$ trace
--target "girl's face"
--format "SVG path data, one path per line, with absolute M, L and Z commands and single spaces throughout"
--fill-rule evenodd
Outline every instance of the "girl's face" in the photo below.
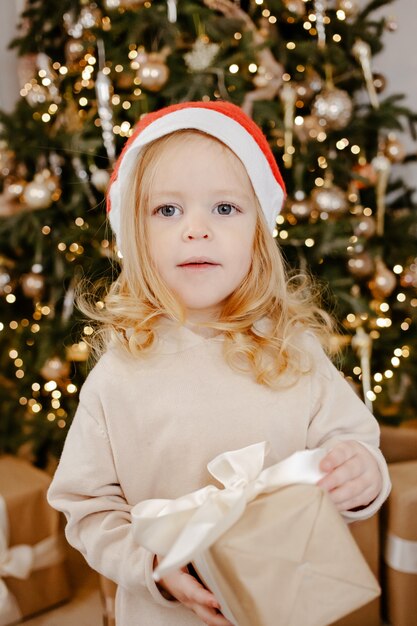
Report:
M 257 218 L 256 201 L 252 186 L 242 163 L 231 151 L 215 140 L 198 135 L 190 135 L 178 142 L 173 141 L 164 148 L 159 160 L 150 191 L 147 227 L 150 254 L 162 279 L 186 307 L 188 321 L 203 321 L 216 318 L 224 301 L 241 283 L 250 269 Z

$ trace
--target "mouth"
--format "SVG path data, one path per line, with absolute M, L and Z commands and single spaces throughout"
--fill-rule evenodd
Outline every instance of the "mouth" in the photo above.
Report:
M 206 258 L 198 258 L 194 257 L 186 260 L 182 263 L 177 266 L 184 269 L 199 270 L 206 270 L 214 268 L 219 267 L 219 264 L 210 259 Z

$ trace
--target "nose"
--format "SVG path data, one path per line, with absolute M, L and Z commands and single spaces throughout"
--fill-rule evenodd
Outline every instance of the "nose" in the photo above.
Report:
M 211 231 L 206 221 L 203 216 L 194 215 L 189 217 L 189 218 L 184 226 L 183 235 L 183 239 L 187 241 L 193 240 L 204 239 L 211 239 L 212 236 Z

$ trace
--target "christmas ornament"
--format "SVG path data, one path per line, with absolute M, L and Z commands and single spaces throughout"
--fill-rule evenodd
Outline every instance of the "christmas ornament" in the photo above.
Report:
M 317 32 L 318 38 L 318 45 L 319 49 L 324 49 L 326 44 L 325 19 L 325 10 L 326 6 L 325 4 L 325 0 L 314 0 L 314 7 L 316 18 L 315 24 Z
M 347 18 L 353 18 L 357 16 L 359 12 L 360 8 L 358 0 L 337 0 L 336 7 L 337 10 L 342 10 L 345 14 Z
M 153 92 L 158 92 L 166 83 L 169 77 L 169 69 L 165 62 L 165 55 L 160 53 L 149 53 L 145 62 L 141 64 L 138 70 L 137 75 L 140 80 L 140 84 L 145 88 Z
M 304 79 L 293 84 L 298 99 L 302 100 L 305 103 L 309 102 L 313 97 L 317 93 L 322 89 L 323 82 L 320 76 L 316 71 L 311 68 L 307 68 L 307 69 L 304 73 Z
M 350 273 L 354 276 L 359 279 L 366 278 L 372 275 L 374 271 L 374 263 L 373 259 L 369 253 L 364 251 L 354 254 L 348 259 L 347 266 Z
M 68 361 L 83 362 L 87 360 L 89 355 L 89 347 L 83 340 L 78 343 L 73 344 L 66 348 L 66 358 Z
M 284 0 L 284 4 L 286 9 L 291 13 L 295 14 L 299 17 L 303 17 L 305 15 L 306 11 L 306 5 L 304 1 L 302 0 Z
M 413 263 L 411 263 L 409 267 L 404 269 L 400 277 L 400 283 L 402 287 L 407 288 L 417 288 L 417 258 Z
M 14 285 L 14 281 L 12 278 L 11 270 L 15 264 L 13 262 L 5 257 L 1 256 L 0 259 L 0 296 L 5 296 L 9 294 L 13 291 Z
M 383 299 L 391 295 L 396 286 L 397 282 L 395 274 L 390 270 L 387 267 L 379 256 L 376 260 L 376 271 L 374 277 L 368 284 L 370 290 L 373 296 L 377 299 Z
M 105 65 L 104 43 L 101 39 L 98 42 L 99 66 L 100 68 L 96 77 L 95 85 L 95 89 L 97 97 L 97 105 L 98 113 L 101 123 L 103 143 L 111 165 L 114 161 L 116 152 L 115 143 L 115 136 L 113 132 L 113 111 L 111 105 L 111 98 L 112 86 L 109 76 L 102 71 Z
M 379 102 L 374 83 L 373 78 L 371 64 L 371 49 L 369 44 L 363 40 L 357 39 L 352 48 L 352 52 L 353 54 L 360 64 L 363 72 L 368 93 L 371 104 L 374 109 L 379 109 Z
M 334 185 L 329 181 L 325 181 L 325 185 L 322 187 L 316 187 L 313 191 L 311 195 L 314 208 L 322 212 L 332 214 L 345 212 L 349 206 L 345 192 L 339 187 Z
M 378 94 L 384 91 L 386 87 L 387 82 L 385 77 L 383 74 L 379 73 L 373 73 L 372 75 L 372 79 L 375 89 L 376 93 Z
M 297 136 L 302 143 L 313 140 L 317 140 L 320 133 L 324 133 L 325 122 L 321 120 L 314 115 L 308 115 L 303 118 L 301 123 L 295 123 L 294 130 Z M 300 120 L 295 120 L 297 122 Z
M 53 203 L 52 192 L 50 189 L 47 182 L 44 178 L 42 174 L 37 174 L 32 182 L 27 184 L 23 192 L 22 198 L 27 207 L 28 208 L 34 210 L 47 208 Z
M 387 186 L 391 169 L 391 162 L 384 154 L 379 154 L 372 160 L 372 164 L 377 174 L 376 193 L 377 215 L 377 232 L 378 236 L 382 236 L 384 233 L 385 207 Z
M 338 130 L 346 127 L 351 117 L 353 107 L 351 98 L 347 92 L 328 85 L 321 93 L 317 95 L 313 103 L 312 112 L 313 115 L 323 120 L 328 128 Z
M 352 346 L 359 356 L 361 369 L 361 377 L 365 405 L 372 411 L 372 401 L 370 400 L 371 384 L 371 364 L 372 338 L 365 331 L 362 326 L 358 326 L 355 334 L 352 338 Z
M 107 188 L 110 179 L 110 175 L 108 171 L 103 169 L 96 168 L 92 171 L 90 180 L 93 185 L 98 191 L 105 192 Z
M 280 96 L 283 104 L 284 114 L 284 151 L 283 160 L 285 167 L 290 168 L 292 165 L 292 157 L 294 149 L 293 146 L 293 135 L 294 117 L 296 94 L 294 89 L 288 81 L 283 86 L 280 92 Z
M 304 220 L 309 218 L 313 209 L 312 204 L 310 199 L 308 199 L 303 191 L 297 190 L 294 195 L 294 198 L 288 198 L 286 203 L 286 207 L 289 212 L 295 217 L 299 220 Z
M 84 29 L 87 30 L 101 26 L 101 13 L 96 4 L 92 2 L 91 4 L 82 8 L 77 20 L 75 20 L 73 12 L 68 12 L 63 15 L 64 26 L 69 36 L 77 39 L 82 38 Z
M 354 234 L 359 237 L 364 237 L 367 239 L 373 237 L 376 231 L 376 225 L 375 221 L 372 217 L 366 216 L 361 216 L 354 228 Z
M 396 18 L 394 16 L 390 16 L 386 18 L 385 22 L 385 26 L 387 30 L 391 32 L 395 32 L 396 31 L 398 27 L 398 23 Z
M 69 377 L 70 371 L 70 365 L 68 362 L 64 361 L 58 356 L 53 357 L 48 359 L 40 370 L 40 373 L 44 379 L 48 380 L 53 380 L 58 381 Z
M 395 133 L 389 133 L 387 138 L 383 143 L 382 147 L 383 153 L 392 163 L 399 163 L 403 161 L 406 155 L 406 151 L 403 144 L 399 141 Z
M 66 62 L 70 70 L 77 69 L 78 63 L 83 56 L 85 51 L 84 44 L 82 41 L 72 38 L 67 40 L 64 49 Z
M 32 272 L 23 275 L 21 278 L 22 291 L 26 297 L 35 299 L 39 300 L 42 296 L 44 292 L 45 286 L 45 277 L 41 273 L 32 271 Z
M 197 39 L 192 48 L 191 52 L 184 54 L 184 60 L 189 70 L 196 72 L 203 71 L 210 67 L 220 48 L 219 44 L 211 43 L 209 42 L 208 38 L 203 36 Z

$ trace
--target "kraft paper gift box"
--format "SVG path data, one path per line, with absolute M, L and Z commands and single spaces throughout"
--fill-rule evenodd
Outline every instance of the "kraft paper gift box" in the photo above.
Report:
M 50 483 L 50 476 L 21 459 L 6 455 L 0 458 L 0 626 L 11 624 L 66 600 L 69 596 L 69 589 L 66 572 L 64 568 L 64 546 L 59 533 L 60 519 L 58 512 L 49 507 L 46 498 L 46 493 Z
M 392 490 L 383 510 L 385 519 L 384 556 L 385 565 L 384 569 L 385 597 L 386 606 L 389 620 L 393 626 L 417 626 L 417 460 L 405 462 L 391 463 L 389 467 L 392 483 Z
M 224 453 L 209 463 L 209 472 L 226 487 L 221 489 L 211 485 L 176 500 L 147 500 L 132 508 L 132 529 L 136 541 L 151 551 L 164 557 L 154 574 L 157 581 L 170 572 L 192 562 L 201 579 L 218 599 L 223 614 L 236 626 L 326 626 L 378 596 L 380 592 L 379 586 L 344 522 L 325 492 L 314 484 L 324 475 L 317 468 L 325 451 L 319 450 L 297 452 L 283 462 L 262 471 L 267 445 L 263 442 L 237 451 Z

